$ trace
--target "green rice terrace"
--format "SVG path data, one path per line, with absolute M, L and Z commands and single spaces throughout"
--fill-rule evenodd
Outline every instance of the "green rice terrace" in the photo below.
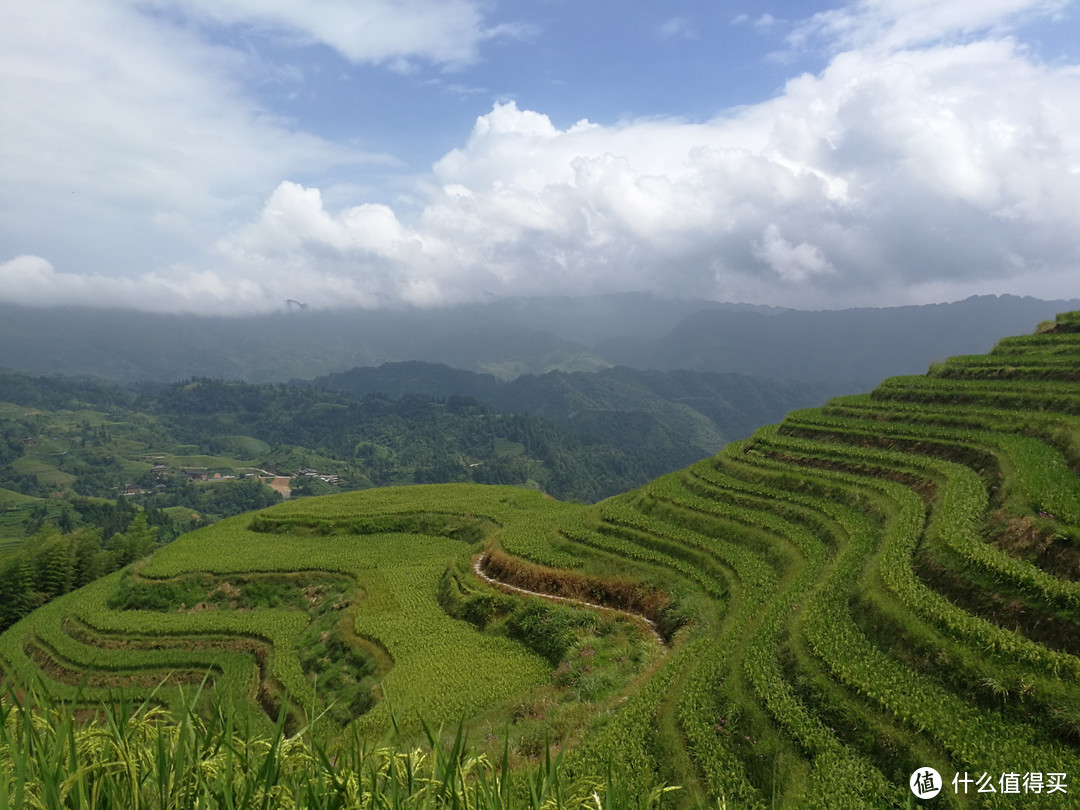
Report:
M 898 808 L 922 805 L 909 780 L 933 767 L 940 775 L 937 807 L 1080 807 L 1080 313 L 1066 313 L 1029 336 L 1006 338 L 988 355 L 951 358 L 921 376 L 888 379 L 870 394 L 837 398 L 820 408 L 800 411 L 701 462 L 596 505 L 567 504 L 524 489 L 461 484 L 389 488 L 287 502 L 184 535 L 149 559 L 45 605 L 0 636 L 0 668 L 18 681 L 3 703 L 8 736 L 0 738 L 0 805 L 16 790 L 18 722 L 31 694 L 69 709 L 66 722 L 107 725 L 100 707 L 120 693 L 147 712 L 207 728 L 226 722 L 275 743 L 314 740 L 301 780 L 263 769 L 263 802 L 317 806 L 517 806 L 645 806 L 753 808 Z M 382 751 L 367 792 L 334 770 L 336 752 Z M 423 791 L 403 776 L 422 755 L 452 767 L 429 770 Z M 53 764 L 76 759 L 72 742 Z M 151 775 L 143 794 L 160 789 Z

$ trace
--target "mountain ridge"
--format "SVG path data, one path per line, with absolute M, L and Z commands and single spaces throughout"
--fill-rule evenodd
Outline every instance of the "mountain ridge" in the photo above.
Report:
M 259 316 L 218 317 L 70 307 L 45 309 L 0 304 L 0 364 L 31 373 L 83 374 L 127 381 L 148 379 L 167 383 L 196 376 L 276 383 L 395 361 L 425 360 L 509 378 L 555 370 L 598 370 L 611 366 L 746 373 L 842 386 L 847 393 L 869 388 L 884 376 L 918 372 L 950 355 L 988 350 L 993 340 L 1080 305 L 1080 301 L 1043 301 L 1013 296 L 982 296 L 946 304 L 811 312 L 639 295 L 570 298 L 506 299 L 445 309 L 284 311 Z

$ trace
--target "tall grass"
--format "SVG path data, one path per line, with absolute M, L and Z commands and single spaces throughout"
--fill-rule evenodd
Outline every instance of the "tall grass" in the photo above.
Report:
M 285 735 L 283 714 L 272 733 L 257 734 L 223 703 L 216 703 L 208 715 L 196 710 L 201 692 L 195 689 L 181 711 L 169 712 L 149 700 L 135 705 L 120 691 L 113 702 L 92 707 L 77 707 L 48 698 L 41 689 L 7 684 L 0 695 L 0 808 L 146 809 L 162 810 L 299 808 L 381 810 L 445 808 L 467 810 L 655 808 L 666 805 L 675 789 L 660 787 L 643 796 L 629 796 L 611 772 L 595 778 L 568 775 L 561 754 L 545 756 L 527 771 L 511 770 L 509 748 L 497 760 L 470 748 L 462 726 L 446 737 L 426 728 L 427 745 L 408 747 L 390 742 L 372 743 L 354 734 L 327 746 L 306 732 Z

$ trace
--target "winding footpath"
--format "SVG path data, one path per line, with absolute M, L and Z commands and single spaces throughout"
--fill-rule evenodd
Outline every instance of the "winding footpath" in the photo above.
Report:
M 662 651 L 666 654 L 667 646 L 657 627 L 656 623 L 644 615 L 578 599 L 553 595 L 527 589 L 493 578 L 484 571 L 482 567 L 485 557 L 481 554 L 475 557 L 473 563 L 473 572 L 486 582 L 502 589 L 526 595 L 535 596 L 550 600 L 618 614 L 626 616 L 637 623 L 646 625 L 653 638 Z

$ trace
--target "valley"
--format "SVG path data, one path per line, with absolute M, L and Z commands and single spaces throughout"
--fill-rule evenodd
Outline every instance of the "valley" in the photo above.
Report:
M 203 671 L 205 707 L 227 703 L 253 736 L 274 734 L 274 726 L 352 758 L 360 740 L 389 739 L 403 752 L 419 744 L 433 757 L 485 754 L 506 764 L 499 784 L 551 778 L 555 760 L 568 792 L 595 785 L 620 806 L 709 802 L 734 807 L 908 807 L 912 773 L 932 766 L 946 783 L 937 803 L 945 807 L 1067 807 L 1080 766 L 1080 552 L 1080 312 L 1042 324 L 1034 334 L 1003 339 L 986 355 L 953 357 L 920 376 L 888 378 L 868 394 L 843 396 L 787 416 L 678 471 L 592 504 L 562 502 L 528 489 L 460 483 L 383 488 L 291 500 L 183 535 L 145 560 L 44 605 L 0 636 L 3 671 L 75 705 L 92 705 L 122 685 L 134 701 L 151 699 L 179 717 L 191 709 L 193 681 Z M 478 564 L 487 576 L 520 588 L 616 608 L 617 614 L 503 590 L 475 573 Z M 1000 791 L 966 795 L 952 775 L 986 776 Z M 499 769 L 448 788 L 475 797 Z M 315 765 L 308 775 L 330 797 L 335 785 Z M 661 644 L 624 612 L 654 621 Z

